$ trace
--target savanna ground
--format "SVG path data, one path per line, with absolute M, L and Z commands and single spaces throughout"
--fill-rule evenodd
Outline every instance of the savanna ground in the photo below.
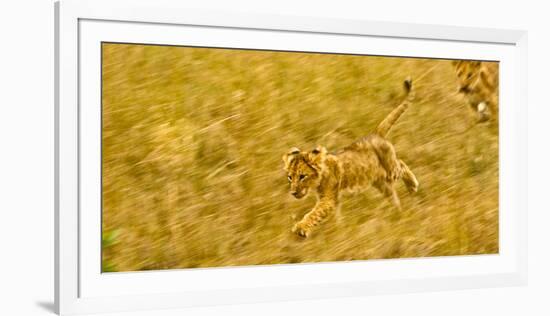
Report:
M 457 92 L 457 81 L 450 61 L 438 60 L 274 52 L 113 44 L 103 44 L 102 148 L 103 196 L 103 271 L 120 271 L 393 258 L 498 253 L 498 128 L 496 124 L 477 124 L 465 100 Z M 340 222 L 328 221 L 307 240 L 298 240 L 290 231 L 293 223 L 314 206 L 315 196 L 296 201 L 290 196 L 281 156 L 294 146 L 307 150 L 319 144 L 334 151 L 369 133 L 401 101 L 402 81 L 408 76 L 416 79 L 416 102 L 400 119 L 389 135 L 400 157 L 409 165 L 420 181 L 419 193 L 409 194 L 402 183 L 397 185 L 403 208 L 400 214 L 375 189 L 342 198 Z

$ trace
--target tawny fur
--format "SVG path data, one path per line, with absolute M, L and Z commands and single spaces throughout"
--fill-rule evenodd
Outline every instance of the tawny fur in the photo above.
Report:
M 486 62 L 461 60 L 452 62 L 457 78 L 459 84 L 458 91 L 464 95 L 469 105 L 477 114 L 478 122 L 483 122 L 491 119 L 496 120 L 498 117 L 498 87 L 499 83 L 498 66 L 497 62 Z
M 415 176 L 409 168 L 402 160 L 398 159 L 393 145 L 385 138 L 392 127 L 414 99 L 414 93 L 411 80 L 405 81 L 406 98 L 378 126 L 373 133 L 353 143 L 334 154 L 328 153 L 325 147 L 319 146 L 311 151 L 303 152 L 296 148 L 292 148 L 283 158 L 285 171 L 287 171 L 291 194 L 298 199 L 302 198 L 312 191 L 316 192 L 318 200 L 313 209 L 294 225 L 292 231 L 302 237 L 307 237 L 313 229 L 328 219 L 338 207 L 340 197 L 343 192 L 352 192 L 363 191 L 372 185 L 390 199 L 397 208 L 401 208 L 400 201 L 393 184 L 401 178 L 410 192 L 416 192 L 419 184 Z

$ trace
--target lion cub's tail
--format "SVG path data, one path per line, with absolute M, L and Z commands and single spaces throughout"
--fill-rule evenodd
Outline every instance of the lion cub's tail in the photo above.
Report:
M 403 113 L 405 112 L 414 99 L 415 95 L 411 79 L 407 78 L 404 82 L 404 87 L 406 94 L 406 96 L 402 103 L 390 112 L 388 116 L 379 124 L 375 130 L 375 133 L 382 137 L 386 137 L 392 127 Z

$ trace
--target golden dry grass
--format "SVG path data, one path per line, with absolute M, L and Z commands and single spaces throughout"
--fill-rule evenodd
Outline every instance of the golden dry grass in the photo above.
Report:
M 498 253 L 498 126 L 475 125 L 466 103 L 458 93 L 455 75 L 449 61 L 438 60 L 210 49 L 117 44 L 103 44 L 102 176 L 103 180 L 103 271 L 120 271 L 372 259 Z M 305 241 L 298 240 L 290 232 L 293 223 L 315 204 L 314 196 L 295 201 L 289 194 L 281 157 L 291 146 L 309 149 L 320 143 L 333 151 L 370 132 L 399 101 L 403 79 L 409 75 L 414 79 L 426 74 L 416 85 L 417 101 L 402 117 L 389 135 L 400 157 L 409 165 L 420 181 L 420 192 L 410 195 L 402 184 L 397 185 L 403 207 L 402 213 L 396 214 L 389 203 L 375 189 L 343 198 L 340 222 L 329 221 Z

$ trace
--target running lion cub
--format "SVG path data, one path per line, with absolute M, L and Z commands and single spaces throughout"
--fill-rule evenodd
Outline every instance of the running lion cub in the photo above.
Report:
M 356 141 L 334 154 L 328 153 L 325 147 L 319 146 L 311 151 L 303 152 L 296 148 L 292 148 L 289 152 L 282 157 L 284 164 L 284 170 L 288 172 L 288 180 L 290 184 L 290 192 L 295 198 L 300 199 L 306 196 L 310 190 L 316 192 L 318 200 L 313 209 L 294 225 L 292 232 L 304 238 L 308 237 L 313 229 L 325 221 L 338 207 L 341 192 L 366 190 L 369 186 L 374 186 L 386 196 L 391 198 L 394 205 L 400 210 L 399 198 L 393 186 L 397 180 L 402 179 L 410 192 L 417 192 L 419 184 L 414 174 L 402 160 L 398 159 L 393 145 L 385 138 L 391 128 L 415 98 L 411 80 L 405 80 L 404 85 L 407 95 L 402 103 L 398 106 L 381 122 L 373 133 Z
M 454 66 L 459 85 L 458 92 L 463 94 L 472 109 L 477 112 L 477 122 L 484 122 L 491 119 L 496 120 L 498 117 L 498 97 L 499 73 L 498 64 L 494 62 L 486 62 L 462 60 L 453 60 L 452 65 Z

